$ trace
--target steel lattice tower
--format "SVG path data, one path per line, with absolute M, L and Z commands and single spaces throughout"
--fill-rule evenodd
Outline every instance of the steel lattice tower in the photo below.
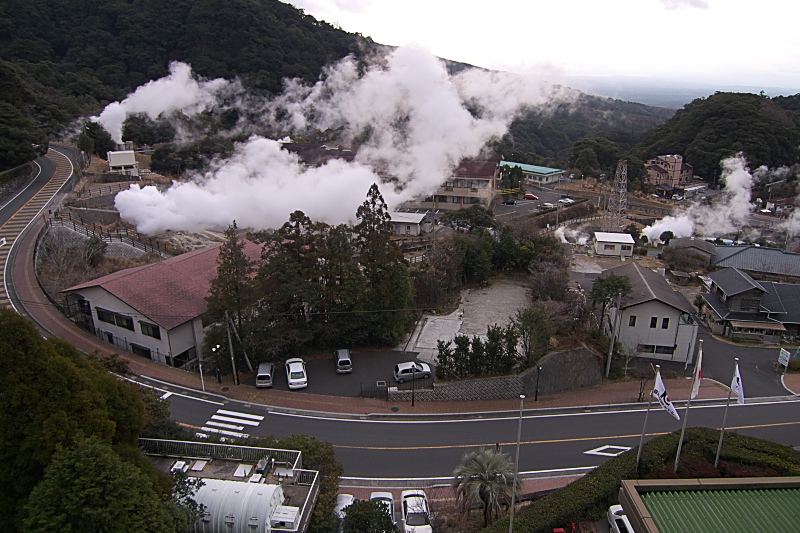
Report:
M 608 214 L 604 228 L 606 231 L 615 232 L 621 231 L 627 214 L 627 186 L 628 182 L 627 175 L 627 160 L 620 160 L 616 171 L 614 183 L 610 198 L 608 204 Z

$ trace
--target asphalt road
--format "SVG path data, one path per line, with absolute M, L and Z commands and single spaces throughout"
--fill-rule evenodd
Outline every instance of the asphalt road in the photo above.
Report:
M 295 434 L 307 434 L 332 443 L 348 477 L 391 478 L 448 478 L 463 454 L 478 447 L 499 445 L 507 451 L 515 446 L 518 418 L 515 412 L 492 415 L 470 416 L 453 419 L 434 417 L 423 420 L 395 417 L 322 418 L 302 413 L 283 412 L 244 404 L 216 404 L 173 394 L 170 398 L 172 417 L 185 423 L 202 428 L 220 408 L 229 413 L 241 412 L 265 416 L 258 425 L 243 428 L 250 435 L 283 437 Z M 520 459 L 520 472 L 565 471 L 590 468 L 601 464 L 615 454 L 638 445 L 644 422 L 646 405 L 638 405 L 615 411 L 552 410 L 548 413 L 528 411 L 523 417 Z M 793 446 L 800 446 L 800 405 L 796 402 L 769 402 L 730 406 L 726 424 L 728 429 Z M 725 404 L 698 402 L 690 408 L 688 426 L 721 427 Z M 648 420 L 647 438 L 681 429 L 681 423 L 654 404 Z M 683 403 L 677 409 L 682 417 L 686 416 Z M 614 448 L 603 450 L 606 445 Z

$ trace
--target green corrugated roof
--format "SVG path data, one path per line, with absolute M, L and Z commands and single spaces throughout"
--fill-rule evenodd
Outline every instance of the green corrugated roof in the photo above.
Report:
M 547 167 L 538 166 L 506 161 L 501 161 L 499 166 L 507 166 L 512 167 L 519 166 L 524 172 L 528 172 L 543 175 L 548 175 L 560 173 L 565 171 L 561 169 L 555 169 Z
M 684 533 L 688 531 L 700 531 L 706 533 L 757 532 L 783 532 L 800 530 L 800 489 L 765 489 L 761 490 L 697 490 L 645 492 L 640 495 L 661 533 Z

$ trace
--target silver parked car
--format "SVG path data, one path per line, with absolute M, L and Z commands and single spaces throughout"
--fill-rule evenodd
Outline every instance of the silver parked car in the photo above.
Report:
M 272 387 L 275 367 L 275 364 L 270 362 L 259 363 L 256 376 L 255 386 L 259 388 L 268 387 Z
M 426 495 L 423 490 L 405 490 L 401 494 L 403 521 L 403 529 L 404 533 L 432 533 L 432 527 L 430 517 L 430 509 Z
M 351 373 L 353 369 L 352 368 L 352 363 L 351 354 L 349 349 L 340 349 L 335 351 L 336 365 L 336 369 L 337 373 Z
M 299 358 L 291 358 L 286 361 L 286 368 L 288 387 L 290 389 L 298 389 L 307 387 L 308 381 L 305 362 Z
M 413 362 L 405 362 L 397 364 L 394 369 L 394 378 L 398 383 L 402 383 L 407 380 L 420 379 L 426 379 L 430 378 L 431 374 L 430 366 L 426 363 L 417 362 L 411 361 Z

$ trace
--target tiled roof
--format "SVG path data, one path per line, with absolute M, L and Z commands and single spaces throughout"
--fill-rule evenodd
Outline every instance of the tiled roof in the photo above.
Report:
M 635 263 L 628 264 L 614 268 L 607 271 L 616 275 L 628 277 L 631 283 L 632 290 L 629 296 L 623 300 L 622 305 L 625 308 L 656 300 L 688 313 L 693 313 L 693 307 L 681 293 L 674 291 L 664 277 L 649 269 L 642 267 Z
M 476 178 L 489 179 L 493 178 L 501 159 L 499 155 L 495 155 L 482 159 L 466 159 L 461 161 L 458 167 L 452 173 L 454 177 L 469 178 Z
M 669 248 L 696 248 L 713 256 L 716 254 L 716 246 L 713 244 L 705 240 L 693 237 L 682 237 L 678 238 L 674 238 L 669 241 Z
M 742 246 L 717 246 L 717 254 L 713 264 L 720 267 L 732 267 L 744 270 L 780 275 L 787 275 L 800 277 L 800 254 L 789 252 L 776 248 L 761 247 L 752 245 Z
M 341 159 L 349 162 L 354 160 L 356 154 L 359 146 L 355 145 L 336 143 L 325 144 L 315 143 L 282 143 L 283 148 L 298 155 L 304 164 L 315 167 L 323 165 L 333 159 Z
M 565 170 L 520 163 L 514 162 L 505 161 L 501 161 L 500 164 L 502 166 L 507 166 L 512 168 L 518 166 L 525 172 L 537 174 L 547 176 L 561 173 Z
M 101 287 L 154 322 L 168 330 L 203 314 L 207 308 L 205 299 L 210 288 L 211 280 L 217 276 L 217 259 L 221 244 L 190 252 L 156 263 L 119 271 L 67 289 L 63 292 L 73 292 L 92 287 Z M 260 258 L 262 247 L 244 239 L 244 253 L 253 260 Z
M 763 286 L 756 281 L 748 274 L 736 268 L 727 268 L 710 274 L 711 279 L 727 296 L 733 296 L 755 288 L 765 293 L 766 291 Z
M 760 282 L 768 292 L 762 296 L 761 303 L 762 307 L 767 311 L 771 313 L 776 313 L 771 317 L 783 323 L 800 323 L 800 285 L 786 283 L 766 282 Z

